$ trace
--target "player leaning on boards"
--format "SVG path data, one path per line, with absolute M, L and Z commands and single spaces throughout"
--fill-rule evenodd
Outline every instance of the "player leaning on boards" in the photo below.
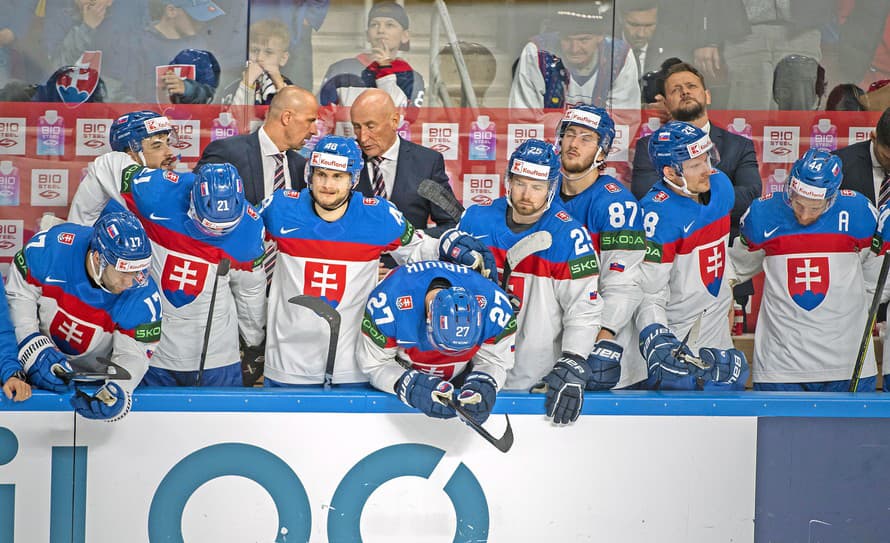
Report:
M 72 368 L 93 363 L 97 357 L 108 357 L 131 374 L 131 379 L 118 382 L 105 382 L 94 397 L 74 396 L 71 402 L 76 411 L 87 418 L 117 420 L 128 413 L 131 403 L 131 393 L 144 374 L 161 334 L 161 304 L 157 286 L 148 274 L 151 258 L 151 246 L 142 225 L 128 212 L 103 214 L 93 227 L 64 223 L 36 234 L 16 256 L 8 277 L 7 292 L 11 316 L 19 344 L 19 355 L 31 385 L 60 393 L 72 392 L 73 384 L 58 374 L 72 373 Z
M 647 252 L 642 268 L 643 299 L 636 315 L 640 352 L 646 361 L 627 356 L 625 367 L 633 363 L 646 365 L 649 377 L 640 387 L 649 389 L 710 390 L 744 389 L 749 367 L 743 353 L 733 348 L 728 318 L 733 296 L 728 279 L 732 272 L 727 253 L 730 225 L 730 215 L 734 202 L 733 186 L 726 175 L 713 167 L 712 158 L 717 159 L 716 150 L 705 132 L 691 124 L 675 121 L 667 124 L 652 134 L 648 149 L 650 160 L 662 177 L 639 202 L 644 210 L 643 223 L 647 238 Z M 686 341 L 678 340 L 685 335 Z
M 741 220 L 741 236 L 730 252 L 740 280 L 750 278 L 762 270 L 765 274 L 763 299 L 755 333 L 753 369 L 753 385 L 756 390 L 779 391 L 847 391 L 860 336 L 866 324 L 868 303 L 875 288 L 875 280 L 880 262 L 870 248 L 876 228 L 876 210 L 865 196 L 850 190 L 839 190 L 843 178 L 841 159 L 824 151 L 809 149 L 793 166 L 783 192 L 769 194 L 755 201 Z M 858 389 L 873 392 L 876 387 L 876 367 L 873 349 L 869 349 Z M 806 330 L 805 334 L 787 332 L 791 329 Z
M 435 255 L 437 245 L 434 239 L 424 238 L 388 200 L 375 197 L 365 197 L 355 189 L 363 165 L 362 154 L 355 140 L 339 136 L 326 136 L 318 142 L 307 164 L 307 188 L 301 191 L 279 190 L 265 200 L 261 212 L 268 236 L 278 243 L 279 253 L 269 295 L 269 325 L 265 359 L 265 386 L 317 385 L 323 382 L 329 335 L 328 326 L 309 309 L 288 304 L 288 299 L 300 294 L 320 297 L 340 314 L 342 324 L 332 374 L 334 384 L 366 383 L 368 379 L 359 366 L 355 353 L 365 304 L 377 281 L 380 254 L 390 253 L 399 264 Z
M 580 105 L 567 111 L 558 128 L 562 174 L 559 198 L 572 216 L 584 224 L 590 233 L 600 264 L 599 290 L 603 298 L 603 311 L 595 349 L 601 356 L 595 359 L 604 364 L 591 373 L 592 377 L 587 382 L 587 390 L 605 390 L 615 386 L 624 387 L 646 379 L 645 367 L 619 365 L 623 351 L 630 345 L 633 350 L 637 349 L 637 333 L 632 322 L 633 315 L 641 300 L 640 268 L 645 252 L 645 235 L 642 228 L 642 216 L 636 199 L 616 178 L 602 173 L 615 135 L 614 123 L 606 110 L 592 106 Z M 629 371 L 641 367 L 642 371 Z

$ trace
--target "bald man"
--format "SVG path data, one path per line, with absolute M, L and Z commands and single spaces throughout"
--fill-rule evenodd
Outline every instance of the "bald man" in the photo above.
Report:
M 451 189 L 441 153 L 413 143 L 398 136 L 396 129 L 400 121 L 399 112 L 389 94 L 382 89 L 368 89 L 358 96 L 350 111 L 352 125 L 365 159 L 357 189 L 367 196 L 383 196 L 392 202 L 416 229 L 421 230 L 434 237 L 439 236 L 443 231 L 456 225 L 455 221 L 442 210 L 417 194 L 417 188 L 421 180 L 429 178 Z M 436 223 L 428 227 L 429 222 Z
M 244 182 L 245 197 L 252 204 L 257 205 L 276 188 L 281 188 L 276 181 L 283 179 L 283 187 L 299 190 L 305 187 L 304 176 L 305 159 L 297 153 L 307 140 L 317 133 L 316 122 L 318 102 L 311 92 L 295 86 L 285 86 L 276 94 L 271 103 L 264 123 L 255 133 L 216 140 L 207 145 L 195 169 L 206 163 L 231 163 L 236 167 Z

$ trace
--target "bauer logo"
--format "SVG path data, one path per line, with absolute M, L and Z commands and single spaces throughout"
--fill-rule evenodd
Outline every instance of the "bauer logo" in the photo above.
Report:
M 869 127 L 851 126 L 848 133 L 848 144 L 851 145 L 859 142 L 869 140 L 871 132 L 875 129 L 873 127 Z
M 111 151 L 108 138 L 109 136 L 109 129 L 112 121 L 108 119 L 82 118 L 84 119 L 77 119 L 76 132 L 76 154 L 83 156 L 97 156 L 105 153 Z
M 493 200 L 497 199 L 500 195 L 500 176 L 496 174 L 463 174 L 462 200 L 465 206 L 475 204 L 490 205 Z
M 0 117 L 0 154 L 25 154 L 25 140 L 26 118 L 16 118 Z
M 445 160 L 458 160 L 459 126 L 457 123 L 424 123 L 422 130 L 422 145 L 428 147 L 441 153 Z
M 521 143 L 529 139 L 535 139 L 544 140 L 544 124 L 508 124 L 507 145 L 507 156 L 509 157 Z
M 33 169 L 31 172 L 31 205 L 36 206 L 50 206 L 63 207 L 68 205 L 68 169 Z
M 0 257 L 13 257 L 18 250 L 23 246 L 23 240 L 24 224 L 22 220 L 0 220 Z
M 790 163 L 795 161 L 799 154 L 799 148 L 800 138 L 799 134 L 800 128 L 797 126 L 764 126 L 764 132 L 763 143 L 764 147 L 763 154 L 763 161 L 766 163 Z
M 183 121 L 178 120 L 174 121 L 170 121 L 176 132 L 176 138 L 172 139 L 171 146 L 175 151 L 173 152 L 186 158 L 190 157 L 195 158 L 200 156 L 200 121 L 194 120 L 187 120 Z

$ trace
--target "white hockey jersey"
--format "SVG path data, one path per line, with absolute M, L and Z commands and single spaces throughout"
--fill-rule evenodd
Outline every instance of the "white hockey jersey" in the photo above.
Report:
M 126 167 L 136 164 L 127 153 L 112 151 L 99 156 L 88 165 L 87 172 L 77 189 L 72 200 L 68 216 L 68 222 L 90 226 L 94 224 L 109 201 L 113 200 L 124 206 L 124 201 L 120 191 L 121 174 Z
M 777 383 L 798 383 L 847 380 L 851 377 L 875 284 L 876 269 L 881 264 L 870 249 L 876 227 L 876 211 L 867 198 L 853 191 L 841 190 L 832 206 L 815 222 L 807 226 L 801 226 L 780 193 L 770 194 L 755 201 L 741 220 L 741 236 L 730 252 L 740 280 L 745 280 L 762 271 L 765 275 L 763 297 L 756 328 L 752 373 L 754 382 Z M 869 377 L 876 374 L 875 356 L 871 344 L 860 376 Z
M 552 247 L 530 256 L 517 265 L 509 281 L 510 291 L 521 299 L 522 305 L 517 321 L 515 364 L 507 376 L 505 388 L 528 390 L 539 382 L 553 367 L 562 352 L 569 352 L 585 357 L 591 352 L 601 323 L 602 301 L 598 291 L 599 265 L 588 230 L 570 215 L 556 199 L 541 218 L 527 230 L 517 233 L 511 231 L 506 222 L 508 206 L 505 196 L 488 205 L 474 205 L 467 209 L 458 228 L 482 239 L 493 253 L 499 267 L 503 269 L 506 251 L 521 239 L 537 231 L 546 230 L 552 235 Z

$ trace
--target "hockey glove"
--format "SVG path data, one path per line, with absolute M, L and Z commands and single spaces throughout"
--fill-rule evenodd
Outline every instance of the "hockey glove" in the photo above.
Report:
M 496 400 L 497 390 L 497 384 L 493 377 L 486 373 L 485 372 L 471 372 L 467 377 L 457 396 L 457 400 L 464 409 L 471 414 L 476 423 L 483 424 L 489 416 Z
M 577 355 L 569 353 L 563 353 L 549 374 L 545 376 L 543 380 L 548 386 L 545 403 L 547 417 L 552 417 L 555 424 L 567 424 L 576 420 L 580 415 L 583 404 L 583 395 L 587 382 L 591 375 L 591 368 L 583 358 Z
M 712 348 L 701 348 L 699 351 L 699 356 L 704 364 L 708 366 L 709 370 L 697 370 L 702 373 L 698 376 L 717 383 L 730 384 L 736 383 L 742 375 L 747 375 L 748 369 L 748 365 L 745 354 L 741 351 L 737 349 L 731 349 L 727 350 Z
M 258 380 L 263 374 L 265 358 L 264 356 L 265 348 L 265 341 L 259 345 L 251 347 L 252 346 L 242 345 L 242 356 L 241 361 L 242 383 L 244 387 L 253 387 Z
M 121 419 L 129 411 L 131 400 L 129 395 L 122 388 L 112 381 L 108 381 L 95 392 L 94 396 L 77 389 L 70 402 L 75 411 L 85 418 L 97 420 L 106 420 L 110 422 Z
M 57 348 L 50 338 L 38 333 L 33 333 L 19 343 L 19 359 L 22 363 L 30 383 L 36 387 L 58 393 L 63 393 L 69 391 L 71 387 L 70 383 L 58 376 L 57 373 L 71 373 L 72 369 L 64 355 Z
M 660 324 L 650 324 L 641 333 L 639 339 L 640 352 L 647 362 L 649 378 L 657 380 L 674 380 L 690 374 L 690 366 L 682 359 L 675 357 L 675 351 L 683 344 L 668 328 Z M 692 351 L 685 345 L 681 353 L 692 356 Z
M 620 363 L 623 352 L 623 348 L 620 345 L 613 341 L 603 339 L 596 343 L 593 350 L 587 359 L 587 363 L 591 370 L 590 376 L 587 382 L 586 389 L 591 391 L 608 390 L 615 386 L 618 382 L 620 378 Z
M 437 377 L 414 370 L 407 370 L 395 384 L 395 393 L 402 402 L 421 411 L 430 417 L 439 418 L 452 418 L 456 416 L 454 409 L 444 404 L 445 399 L 454 397 L 454 388 L 452 384 Z
M 477 271 L 484 276 L 491 279 L 497 283 L 498 277 L 496 263 L 493 255 L 486 245 L 470 234 L 452 228 L 443 233 L 439 240 L 439 256 L 440 260 L 464 265 Z

